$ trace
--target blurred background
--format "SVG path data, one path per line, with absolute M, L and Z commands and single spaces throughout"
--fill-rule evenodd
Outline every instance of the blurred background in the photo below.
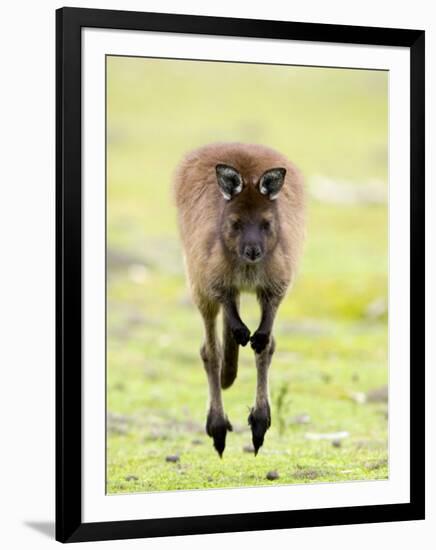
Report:
M 387 431 L 387 305 L 388 231 L 387 188 L 388 120 L 388 73 L 381 71 L 107 57 L 107 336 L 107 492 L 114 493 L 372 479 L 388 477 Z M 172 173 L 186 151 L 213 141 L 237 141 L 263 143 L 285 153 L 304 173 L 308 190 L 307 239 L 297 282 L 279 310 L 275 328 L 277 347 L 271 370 L 272 426 L 257 458 L 252 457 L 247 416 L 254 399 L 256 373 L 251 349 L 241 349 L 239 375 L 233 387 L 224 392 L 225 409 L 235 430 L 228 436 L 224 458 L 220 461 L 204 431 L 207 394 L 206 377 L 198 353 L 203 335 L 200 315 L 191 303 L 185 279 L 171 191 Z M 259 312 L 253 296 L 242 297 L 242 317 L 252 331 L 257 327 Z

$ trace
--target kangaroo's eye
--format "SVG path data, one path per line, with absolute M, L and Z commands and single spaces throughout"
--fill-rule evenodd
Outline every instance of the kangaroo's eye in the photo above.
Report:
M 271 225 L 271 223 L 267 220 L 263 220 L 261 223 L 261 229 L 268 231 L 270 229 Z
M 235 231 L 239 231 L 241 229 L 242 225 L 240 221 L 241 220 L 234 220 L 231 225 L 233 230 Z

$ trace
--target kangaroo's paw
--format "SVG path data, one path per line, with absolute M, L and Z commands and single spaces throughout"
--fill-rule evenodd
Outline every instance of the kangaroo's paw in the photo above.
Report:
M 214 447 L 218 453 L 221 459 L 225 448 L 226 436 L 228 431 L 232 431 L 232 426 L 229 421 L 225 415 L 221 415 L 211 410 L 208 414 L 207 418 L 206 427 L 206 432 L 213 440 Z
M 240 327 L 232 329 L 232 333 L 233 337 L 238 344 L 242 346 L 246 346 L 250 338 L 250 332 L 248 328 L 244 325 L 240 326 Z
M 248 418 L 248 422 L 251 427 L 252 435 L 252 440 L 254 448 L 254 453 L 256 457 L 259 449 L 263 444 L 266 431 L 268 430 L 271 424 L 271 418 L 270 407 L 268 403 L 262 407 L 256 408 L 252 408 Z
M 250 340 L 252 349 L 259 355 L 267 346 L 269 342 L 270 338 L 270 332 L 265 332 L 257 331 L 251 336 Z

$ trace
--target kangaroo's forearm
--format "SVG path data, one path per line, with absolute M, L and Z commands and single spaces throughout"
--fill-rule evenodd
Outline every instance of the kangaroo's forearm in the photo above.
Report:
M 222 303 L 225 316 L 234 338 L 238 344 L 244 346 L 248 343 L 250 336 L 250 332 L 246 325 L 243 322 L 239 314 L 238 307 L 238 302 L 239 294 L 230 292 L 228 292 L 223 296 Z
M 280 297 L 268 295 L 262 292 L 258 292 L 258 298 L 261 308 L 261 318 L 259 326 L 256 332 L 260 332 L 269 334 L 272 330 L 277 310 L 280 303 Z
M 236 329 L 242 327 L 240 326 L 245 326 L 240 316 L 235 300 L 231 298 L 224 300 L 223 304 L 224 314 L 225 314 L 229 324 L 232 329 Z

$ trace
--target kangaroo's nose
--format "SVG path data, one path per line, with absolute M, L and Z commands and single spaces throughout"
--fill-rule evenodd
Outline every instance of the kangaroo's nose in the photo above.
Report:
M 260 246 L 258 245 L 246 245 L 243 252 L 244 258 L 248 260 L 249 261 L 254 262 L 258 260 L 261 256 L 262 252 Z

